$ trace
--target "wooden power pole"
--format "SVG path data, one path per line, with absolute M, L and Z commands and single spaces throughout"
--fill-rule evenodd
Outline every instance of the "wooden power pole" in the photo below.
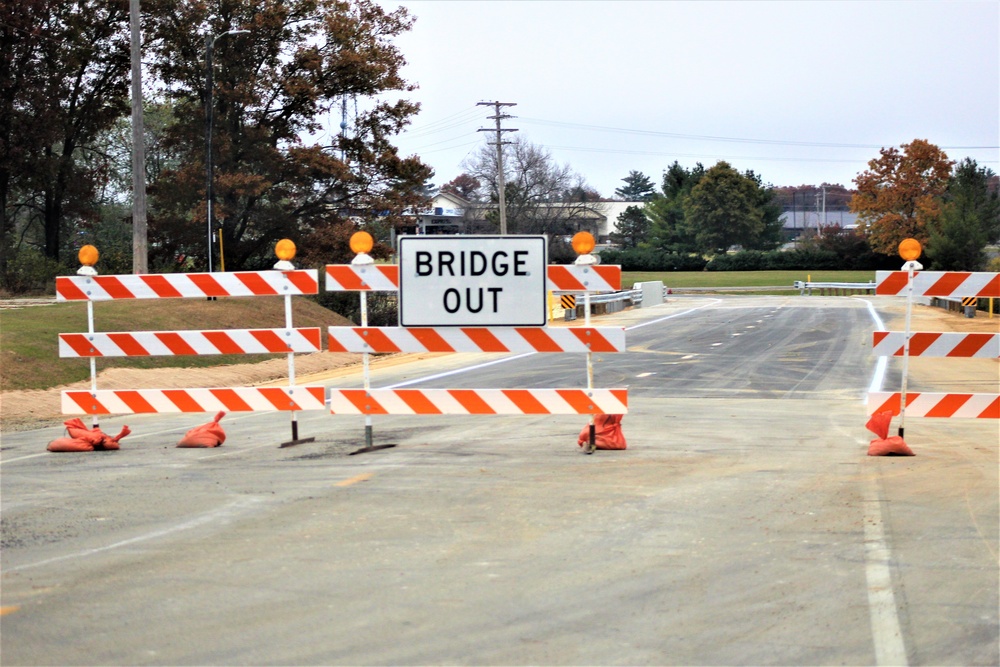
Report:
M 132 171 L 133 193 L 132 215 L 133 229 L 133 274 L 148 274 L 148 255 L 146 201 L 144 131 L 141 74 L 141 57 L 140 0 L 130 0 L 131 58 L 131 109 L 132 131 Z
M 486 128 L 480 128 L 478 132 L 496 132 L 496 140 L 495 144 L 497 152 L 498 187 L 500 222 L 500 235 L 507 235 L 507 230 L 505 200 L 505 187 L 503 161 L 503 145 L 511 143 L 502 141 L 502 133 L 507 132 L 516 132 L 517 128 L 501 128 L 501 120 L 513 118 L 513 116 L 501 113 L 501 107 L 516 106 L 516 103 L 507 103 L 496 101 L 494 102 L 479 102 L 476 106 L 494 106 L 496 115 L 487 117 L 496 121 L 496 129 Z

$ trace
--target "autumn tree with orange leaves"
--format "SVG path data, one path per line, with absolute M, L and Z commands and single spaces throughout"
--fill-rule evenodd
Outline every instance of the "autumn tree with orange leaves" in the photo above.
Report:
M 941 216 L 942 198 L 947 189 L 953 163 L 943 150 L 925 140 L 916 139 L 901 146 L 902 152 L 894 147 L 880 149 L 881 157 L 868 162 L 868 169 L 854 179 L 857 189 L 850 202 L 850 210 L 858 214 L 859 228 L 865 233 L 872 249 L 885 254 L 895 254 L 900 240 L 913 237 L 925 245 L 929 237 L 929 225 Z

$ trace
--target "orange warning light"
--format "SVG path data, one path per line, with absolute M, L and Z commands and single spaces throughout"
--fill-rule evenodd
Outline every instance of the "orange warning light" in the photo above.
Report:
M 85 266 L 93 267 L 97 262 L 99 258 L 99 253 L 97 248 L 92 245 L 85 245 L 78 251 L 78 258 L 80 263 Z
M 358 231 L 351 236 L 350 243 L 350 248 L 355 254 L 367 253 L 373 248 L 373 238 L 368 232 L 362 231 Z
M 919 241 L 913 238 L 907 238 L 900 242 L 898 249 L 899 256 L 906 261 L 910 261 L 917 260 L 920 256 L 922 252 L 922 247 Z
M 571 242 L 573 250 L 579 255 L 585 255 L 591 253 L 595 246 L 595 240 L 592 234 L 585 231 L 581 231 L 574 235 Z
M 289 261 L 295 257 L 297 249 L 293 241 L 287 239 L 281 239 L 275 246 L 275 255 L 282 261 Z

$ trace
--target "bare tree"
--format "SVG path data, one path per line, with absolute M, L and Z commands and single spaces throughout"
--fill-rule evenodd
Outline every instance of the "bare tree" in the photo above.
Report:
M 548 234 L 553 243 L 584 229 L 596 234 L 598 225 L 603 218 L 603 209 L 598 193 L 567 165 L 559 165 L 545 148 L 518 136 L 505 146 L 503 155 L 506 213 L 509 232 L 517 234 Z M 497 188 L 498 178 L 497 155 L 492 145 L 484 145 L 461 165 L 465 172 L 480 183 L 483 204 L 470 208 L 469 215 L 472 230 L 496 232 L 498 223 L 497 204 L 499 200 Z

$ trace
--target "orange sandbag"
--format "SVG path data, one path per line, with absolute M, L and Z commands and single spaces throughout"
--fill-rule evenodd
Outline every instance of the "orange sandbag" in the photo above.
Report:
M 120 446 L 119 441 L 131 432 L 128 426 L 124 426 L 119 434 L 113 437 L 107 435 L 97 427 L 89 430 L 78 417 L 64 422 L 69 437 L 59 438 L 49 443 L 47 450 L 54 452 L 82 452 L 91 451 L 118 450 Z
M 120 439 L 130 434 L 131 430 L 127 425 L 123 425 L 121 432 L 117 436 L 111 437 L 106 435 L 100 447 L 95 447 L 95 449 L 114 450 L 118 450 L 120 447 L 119 443 Z
M 893 415 L 891 411 L 885 411 L 872 415 L 865 427 L 879 437 L 870 441 L 868 456 L 914 456 L 914 453 L 900 436 L 888 437 L 889 426 Z
M 188 448 L 199 448 L 216 447 L 220 445 L 225 441 L 226 437 L 225 433 L 219 422 L 226 413 L 220 411 L 211 422 L 198 426 L 188 431 L 182 439 L 178 442 L 177 447 Z
M 627 448 L 621 425 L 623 415 L 616 415 L 596 414 L 595 419 L 595 443 L 596 449 L 611 450 L 623 450 Z M 583 427 L 578 439 L 578 446 L 582 447 L 589 444 L 590 425 Z
M 82 439 L 67 437 L 62 437 L 54 440 L 49 443 L 47 449 L 52 452 L 88 452 L 94 450 L 94 445 Z
M 75 439 L 87 442 L 93 447 L 103 444 L 106 435 L 98 428 L 91 429 L 86 427 L 80 418 L 75 418 L 64 422 L 69 437 Z

